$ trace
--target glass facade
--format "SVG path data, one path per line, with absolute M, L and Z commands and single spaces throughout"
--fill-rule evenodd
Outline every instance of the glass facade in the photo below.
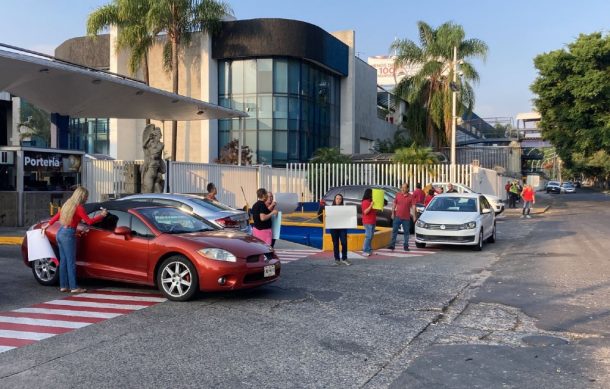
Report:
M 283 58 L 260 58 L 254 59 L 219 61 L 219 105 L 244 111 L 250 115 L 243 124 L 244 132 L 243 141 L 253 152 L 253 163 L 282 166 L 290 162 L 306 162 L 319 147 L 339 147 L 340 125 L 340 77 L 318 66 L 302 60 Z M 240 119 L 219 119 L 219 150 L 233 139 L 238 139 L 240 127 Z
M 100 154 L 109 155 L 109 119 L 81 118 L 70 118 L 68 134 L 68 149 L 84 151 L 89 154 Z

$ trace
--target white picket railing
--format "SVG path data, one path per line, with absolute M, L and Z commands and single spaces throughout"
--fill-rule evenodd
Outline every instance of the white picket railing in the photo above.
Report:
M 298 193 L 300 201 L 309 202 L 318 201 L 331 187 L 345 185 L 385 185 L 399 188 L 403 182 L 408 182 L 412 190 L 416 183 L 449 182 L 451 177 L 450 166 L 445 164 L 426 166 L 388 163 L 378 164 L 324 164 L 292 163 L 283 168 L 273 168 L 266 166 L 242 166 L 198 163 L 172 162 L 169 166 L 169 177 L 168 186 L 173 193 L 205 193 L 208 182 L 213 182 L 218 189 L 218 199 L 222 202 L 241 209 L 247 201 L 250 206 L 256 201 L 256 190 L 261 187 L 276 192 Z M 94 160 L 85 162 L 85 185 L 90 189 L 90 201 L 100 201 L 104 195 L 118 196 L 124 192 L 125 186 L 124 171 L 126 164 L 138 162 Z M 473 184 L 473 169 L 471 165 L 457 165 L 453 182 L 469 186 Z

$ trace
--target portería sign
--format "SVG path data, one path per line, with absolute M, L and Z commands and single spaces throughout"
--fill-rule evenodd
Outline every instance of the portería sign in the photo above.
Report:
M 55 155 L 50 155 L 43 157 L 42 156 L 36 157 L 31 157 L 26 155 L 24 158 L 24 165 L 27 167 L 46 167 L 61 168 L 61 160 Z

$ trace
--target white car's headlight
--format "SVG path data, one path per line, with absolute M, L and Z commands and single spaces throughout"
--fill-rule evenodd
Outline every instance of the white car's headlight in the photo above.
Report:
M 460 228 L 461 230 L 468 229 L 475 229 L 477 225 L 475 221 L 470 221 L 472 222 L 468 222 L 461 225 Z
M 428 226 L 426 222 L 425 224 L 425 222 L 421 220 L 417 220 L 416 225 L 417 226 L 421 228 L 427 228 Z
M 218 248 L 204 248 L 206 249 L 201 249 L 196 252 L 208 258 L 221 261 L 236 262 L 236 256 L 230 252 L 226 250 Z

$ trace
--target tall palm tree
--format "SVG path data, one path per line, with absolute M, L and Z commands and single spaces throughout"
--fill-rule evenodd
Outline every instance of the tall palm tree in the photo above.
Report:
M 154 41 L 154 36 L 148 28 L 146 21 L 146 17 L 150 9 L 152 0 L 113 0 L 112 3 L 100 7 L 90 14 L 87 20 L 87 35 L 97 35 L 102 31 L 113 25 L 119 27 L 117 38 L 117 51 L 125 48 L 130 50 L 130 55 L 129 66 L 131 74 L 135 75 L 140 68 L 143 67 L 144 82 L 149 86 L 149 77 L 148 52 Z
M 410 145 L 412 146 L 401 148 L 396 150 L 392 159 L 393 162 L 407 164 L 412 164 L 428 166 L 438 163 L 437 157 L 433 153 L 431 147 L 419 147 L 415 144 Z
M 172 70 L 172 91 L 178 94 L 178 73 L 179 53 L 181 46 L 189 43 L 191 39 L 191 33 L 197 31 L 213 33 L 219 29 L 222 18 L 226 15 L 233 14 L 229 5 L 221 1 L 211 0 L 156 0 L 152 3 L 146 19 L 149 29 L 153 31 L 154 35 L 164 33 L 168 36 L 163 50 L 165 67 Z M 172 159 L 176 160 L 177 121 L 172 121 Z
M 403 79 L 397 84 L 396 93 L 407 100 L 410 105 L 407 123 L 415 127 L 416 138 L 420 138 L 424 130 L 430 144 L 446 144 L 451 132 L 452 109 L 451 111 L 452 99 L 450 84 L 454 74 L 453 49 L 457 47 L 457 55 L 461 76 L 457 80 L 459 91 L 458 110 L 470 112 L 475 102 L 473 89 L 470 82 L 478 82 L 479 74 L 471 63 L 466 59 L 480 57 L 485 59 L 488 49 L 487 45 L 479 39 L 465 39 L 465 33 L 462 26 L 448 21 L 435 29 L 420 20 L 418 26 L 420 45 L 409 39 L 395 40 L 390 49 L 396 52 L 395 67 L 411 67 L 419 69 L 415 75 Z

